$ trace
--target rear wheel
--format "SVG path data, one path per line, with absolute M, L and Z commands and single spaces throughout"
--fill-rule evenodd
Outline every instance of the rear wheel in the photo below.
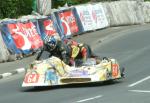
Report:
M 120 70 L 121 74 L 121 77 L 124 78 L 125 78 L 125 68 L 123 66 Z

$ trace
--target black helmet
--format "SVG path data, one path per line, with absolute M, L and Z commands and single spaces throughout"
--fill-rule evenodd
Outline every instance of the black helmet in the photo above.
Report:
M 45 42 L 49 47 L 51 50 L 55 49 L 55 48 L 57 44 L 57 40 L 53 37 L 55 36 L 51 36 L 48 40 L 47 38 L 47 42 L 46 40 Z

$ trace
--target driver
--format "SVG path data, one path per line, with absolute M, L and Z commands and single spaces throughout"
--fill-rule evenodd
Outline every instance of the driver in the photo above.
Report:
M 48 51 L 50 54 L 49 58 L 51 56 L 55 56 L 59 58 L 65 62 L 67 65 L 69 62 L 69 56 L 68 52 L 67 47 L 60 39 L 57 39 L 53 36 L 51 36 L 51 37 L 47 39 L 44 41 L 44 45 L 40 52 L 38 54 L 37 58 L 35 59 L 39 60 L 40 56 L 42 55 L 43 51 Z
M 71 53 L 70 52 L 70 57 L 69 64 L 71 65 L 75 65 L 76 62 L 77 66 L 79 62 L 79 65 L 85 62 L 86 62 L 87 58 L 93 58 L 98 57 L 94 55 L 89 45 L 88 45 L 84 43 L 78 43 L 77 41 L 69 39 L 65 39 L 64 41 L 70 49 Z

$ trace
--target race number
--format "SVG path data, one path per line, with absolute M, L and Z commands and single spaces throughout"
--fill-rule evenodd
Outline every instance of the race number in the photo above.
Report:
M 112 76 L 114 77 L 118 76 L 118 64 L 113 64 L 112 67 Z
M 35 72 L 34 72 L 27 74 L 24 81 L 26 83 L 37 83 L 39 79 L 39 74 Z

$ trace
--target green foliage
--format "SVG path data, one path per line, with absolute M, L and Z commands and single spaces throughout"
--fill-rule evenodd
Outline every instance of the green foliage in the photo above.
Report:
M 113 1 L 120 1 L 118 0 L 52 0 L 52 8 L 58 8 L 60 6 L 64 6 L 66 2 L 69 6 L 74 5 L 86 3 L 91 1 L 100 2 L 104 2 L 108 1 L 106 2 Z
M 16 18 L 22 15 L 26 15 L 31 13 L 32 11 L 32 0 L 0 0 L 0 19 L 7 18 Z
M 92 0 L 52 0 L 52 8 L 56 8 L 60 6 L 63 6 L 67 3 L 69 6 L 74 5 L 86 3 Z

